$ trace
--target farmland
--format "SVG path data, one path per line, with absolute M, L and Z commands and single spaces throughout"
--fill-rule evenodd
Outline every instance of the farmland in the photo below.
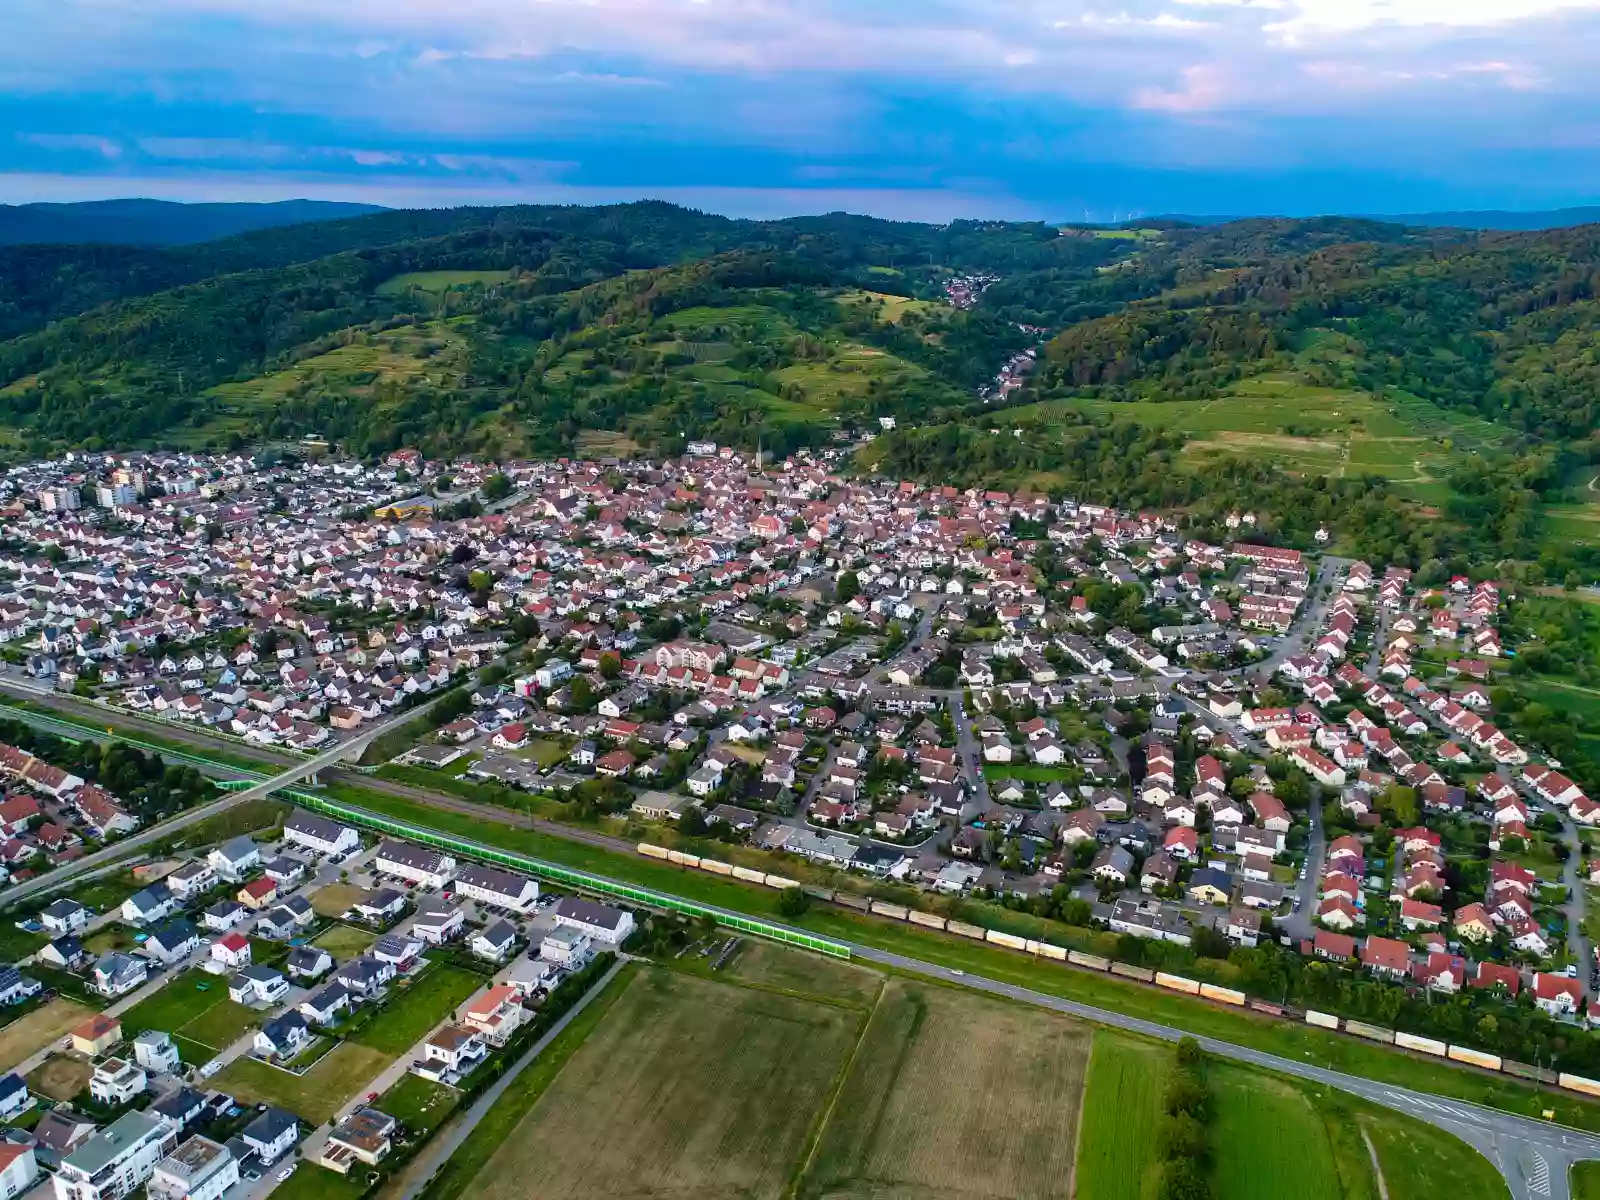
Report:
M 883 978 L 872 970 L 829 959 L 815 958 L 785 950 L 768 942 L 752 941 L 744 945 L 728 970 L 729 977 L 753 987 L 765 988 L 865 1009 L 872 1005 Z
M 1274 1200 L 1290 1194 L 1305 1200 L 1343 1200 L 1348 1194 L 1341 1182 L 1329 1136 L 1316 1109 L 1298 1088 L 1284 1080 L 1213 1062 L 1207 1073 L 1213 1099 L 1212 1142 L 1214 1149 L 1213 1191 L 1218 1200 Z M 1261 1136 L 1264 1130 L 1272 1130 L 1271 1137 Z
M 1077 1119 L 1091 1039 L 1082 1027 L 1063 1019 L 971 995 L 895 979 L 888 984 L 868 1026 L 808 1169 L 802 1194 L 812 1196 L 940 1195 L 946 1197 L 1044 1197 L 1065 1194 L 1073 1172 Z
M 1391 481 L 1403 495 L 1424 504 L 1439 504 L 1450 494 L 1443 477 L 1459 462 L 1460 453 L 1502 443 L 1506 433 L 1489 422 L 1439 407 L 1399 391 L 1383 395 L 1309 384 L 1293 371 L 1242 379 L 1216 399 L 1115 401 L 1077 398 L 1044 402 L 1010 410 L 1014 419 L 1044 418 L 1068 409 L 1133 420 L 1148 426 L 1177 430 L 1192 439 L 1185 451 L 1199 462 L 1221 455 L 1244 455 L 1271 460 L 1292 473 L 1338 476 L 1379 475 Z
M 602 1026 L 589 1037 L 523 1121 L 487 1163 L 471 1191 L 486 1200 L 629 1194 L 733 1195 L 779 1197 L 808 1131 L 855 1037 L 859 1019 L 837 1008 L 653 969 L 637 975 Z
M 1087 1200 L 1154 1200 L 1158 1193 L 1160 1170 L 1157 1141 L 1161 1118 L 1162 1093 L 1171 1063 L 1171 1053 L 1164 1047 L 1097 1032 L 1094 1042 L 1087 1079 L 1077 1163 L 1077 1192 Z

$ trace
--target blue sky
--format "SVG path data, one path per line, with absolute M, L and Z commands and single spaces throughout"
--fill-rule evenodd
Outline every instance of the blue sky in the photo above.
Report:
M 0 35 L 0 202 L 148 194 L 178 199 L 346 198 L 405 205 L 664 197 L 723 212 L 758 215 L 849 209 L 919 219 L 984 216 L 1108 219 L 1134 212 L 1402 212 L 1437 208 L 1544 207 L 1600 201 L 1600 0 L 4 0 Z

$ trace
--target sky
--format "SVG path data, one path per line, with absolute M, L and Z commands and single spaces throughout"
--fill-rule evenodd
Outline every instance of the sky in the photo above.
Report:
M 0 203 L 138 195 L 190 200 L 349 199 L 401 206 L 664 198 L 735 215 L 767 216 L 846 209 L 923 221 L 967 217 L 1121 220 L 1136 214 L 1403 213 L 1442 209 L 1543 208 L 1600 201 L 1600 0 L 5 0 L 0 6 Z

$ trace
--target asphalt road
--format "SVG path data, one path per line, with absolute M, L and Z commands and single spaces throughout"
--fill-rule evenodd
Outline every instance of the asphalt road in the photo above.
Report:
M 9 888 L 0 898 L 0 903 L 9 906 L 39 894 L 53 891 L 84 872 L 127 856 L 129 852 L 149 843 L 166 839 L 179 830 L 253 800 L 263 798 L 332 766 L 352 753 L 359 753 L 373 739 L 424 714 L 434 701 L 429 701 L 363 730 L 321 754 L 289 766 L 265 781 L 246 789 L 230 793 L 213 803 L 185 811 L 71 862 Z M 29 715 L 25 710 L 14 713 L 18 719 L 27 720 Z

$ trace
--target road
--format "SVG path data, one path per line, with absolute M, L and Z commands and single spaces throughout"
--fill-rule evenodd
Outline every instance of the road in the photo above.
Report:
M 1321 630 L 1326 613 L 1353 560 L 1326 555 L 1320 560 L 1316 574 L 1312 577 L 1305 603 L 1297 614 L 1289 630 L 1272 653 L 1254 668 L 1262 680 L 1270 680 L 1280 664 L 1292 657 L 1307 654 Z
M 181 829 L 299 782 L 335 764 L 352 753 L 358 754 L 375 738 L 424 714 L 436 700 L 431 700 L 362 730 L 332 748 L 304 761 L 285 767 L 281 772 L 250 788 L 230 793 L 217 801 L 183 812 L 82 857 L 8 889 L 0 899 L 7 906 L 59 888 L 66 882 L 87 871 L 125 857 L 140 846 L 165 839 Z M 24 709 L 14 714 L 25 721 L 28 715 Z
M 1321 816 L 1321 802 L 1313 799 L 1308 811 L 1310 829 L 1302 876 L 1297 883 L 1295 891 L 1297 902 L 1291 913 L 1277 922 L 1280 929 L 1298 939 L 1314 937 L 1313 918 L 1318 905 L 1318 897 L 1326 845 L 1326 839 Z

